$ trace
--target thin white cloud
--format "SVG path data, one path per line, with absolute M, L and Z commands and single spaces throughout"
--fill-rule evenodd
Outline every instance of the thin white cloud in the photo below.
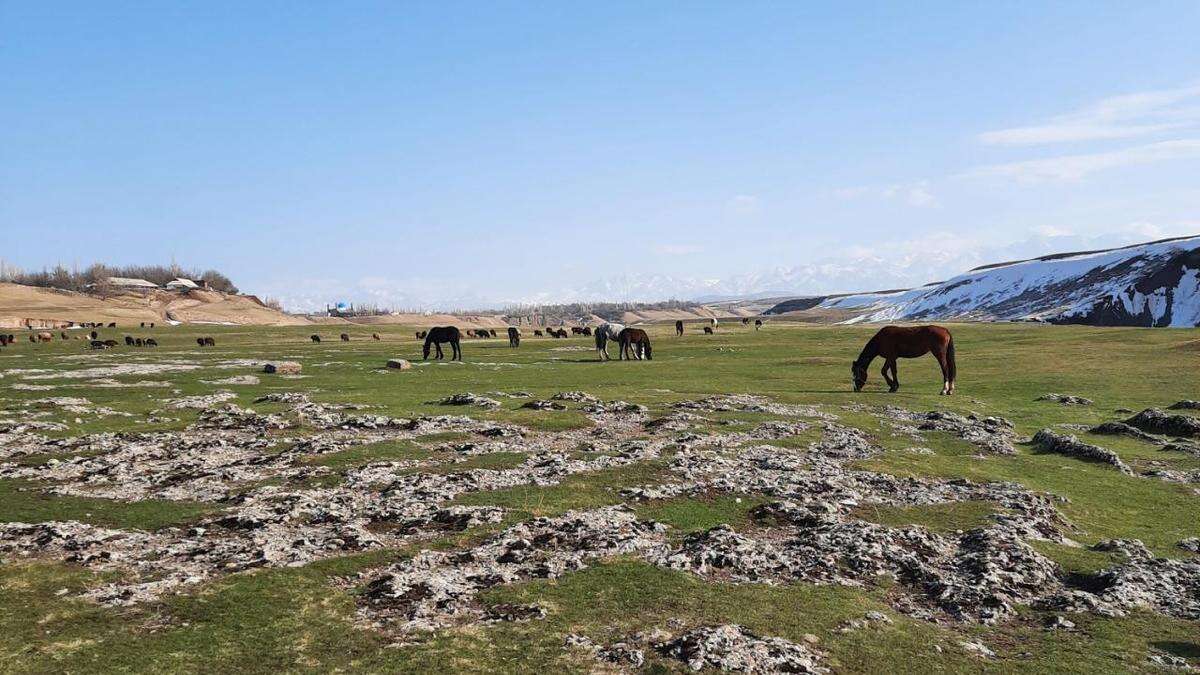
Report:
M 672 256 L 681 256 L 694 254 L 702 252 L 703 248 L 697 245 L 683 244 L 662 244 L 657 246 L 655 250 L 660 254 Z
M 927 180 L 910 183 L 895 184 L 880 186 L 855 186 L 836 189 L 833 193 L 837 198 L 845 200 L 870 199 L 899 200 L 915 208 L 927 208 L 939 206 L 937 198 L 931 191 Z
M 969 172 L 967 176 L 1007 178 L 1026 183 L 1061 181 L 1077 181 L 1095 172 L 1128 166 L 1148 164 L 1171 160 L 1187 159 L 1200 157 L 1200 139 L 1179 139 L 1136 146 L 1113 151 L 1068 155 L 984 166 Z
M 1056 143 L 1131 138 L 1157 134 L 1200 126 L 1200 84 L 1192 84 L 1181 88 L 1141 92 L 1107 98 L 1073 113 L 1055 117 L 1042 124 L 1015 127 L 984 132 L 978 137 L 983 143 L 993 145 L 1039 145 Z
M 757 196 L 744 194 L 738 194 L 727 201 L 726 207 L 731 213 L 742 215 L 749 215 L 759 212 L 761 205 L 761 201 Z

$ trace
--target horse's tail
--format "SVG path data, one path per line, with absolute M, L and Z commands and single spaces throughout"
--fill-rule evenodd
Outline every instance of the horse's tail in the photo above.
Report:
M 955 347 L 952 336 L 948 343 L 946 356 L 948 364 L 948 370 L 949 378 L 952 383 L 956 381 L 956 370 Z

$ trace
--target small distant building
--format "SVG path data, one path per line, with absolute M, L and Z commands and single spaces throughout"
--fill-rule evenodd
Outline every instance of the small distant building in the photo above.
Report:
M 164 286 L 169 290 L 184 291 L 196 289 L 200 289 L 200 285 L 193 281 L 185 278 L 177 278 L 168 283 Z
M 116 277 L 109 277 L 108 280 L 109 285 L 120 288 L 149 290 L 159 288 L 156 284 L 144 279 Z

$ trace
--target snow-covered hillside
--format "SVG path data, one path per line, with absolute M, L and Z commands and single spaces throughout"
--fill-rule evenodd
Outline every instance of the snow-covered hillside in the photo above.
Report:
M 907 291 L 825 297 L 811 307 L 854 311 L 858 314 L 851 322 L 938 319 L 1009 320 L 1041 320 L 1056 323 L 1145 326 L 1200 327 L 1200 235 L 1102 251 L 1056 255 L 976 269 L 935 285 Z M 770 311 L 775 314 L 792 310 L 784 303 Z

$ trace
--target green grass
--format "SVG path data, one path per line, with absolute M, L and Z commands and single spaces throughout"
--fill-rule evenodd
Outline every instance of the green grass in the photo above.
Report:
M 196 412 L 164 409 L 163 399 L 230 389 L 241 406 L 275 391 L 308 391 L 318 401 L 366 404 L 370 413 L 397 416 L 460 414 L 522 424 L 543 433 L 588 428 L 590 421 L 575 409 L 559 412 L 521 410 L 524 399 L 504 399 L 496 412 L 446 407 L 431 403 L 457 392 L 529 391 L 538 398 L 573 389 L 665 410 L 675 401 L 721 393 L 754 393 L 793 403 L 820 405 L 871 434 L 888 451 L 860 467 L 894 474 L 1011 481 L 1063 498 L 1060 509 L 1079 529 L 1069 534 L 1084 545 L 1110 537 L 1140 538 L 1161 556 L 1184 556 L 1176 541 L 1200 534 L 1200 496 L 1189 486 L 1123 475 L 1111 468 L 1020 447 L 1016 456 L 978 459 L 973 446 L 939 433 L 919 441 L 894 435 L 871 414 L 841 409 L 851 403 L 1006 416 L 1023 436 L 1060 424 L 1089 424 L 1128 417 L 1117 408 L 1161 407 L 1195 395 L 1200 351 L 1178 347 L 1199 337 L 1200 331 L 1006 325 L 952 325 L 959 357 L 959 395 L 939 398 L 940 375 L 932 358 L 900 363 L 901 391 L 887 395 L 875 364 L 866 391 L 851 393 L 848 366 L 874 327 L 793 326 L 775 322 L 760 332 L 724 325 L 717 335 L 674 338 L 669 327 L 654 327 L 655 361 L 596 363 L 588 351 L 552 351 L 559 346 L 587 346 L 588 340 L 525 339 L 516 351 L 502 339 L 464 342 L 465 364 L 430 364 L 399 372 L 381 368 L 388 358 L 420 359 L 410 327 L 180 327 L 128 332 L 157 337 L 160 349 L 88 353 L 79 343 L 19 344 L 0 353 L 0 369 L 76 370 L 136 362 L 180 361 L 198 365 L 193 371 L 114 376 L 119 382 L 163 381 L 168 388 L 98 388 L 88 378 L 23 380 L 18 372 L 0 378 L 0 416 L 19 417 L 24 401 L 51 396 L 83 396 L 136 418 L 50 413 L 71 428 L 55 435 L 184 428 Z M 1200 624 L 1141 613 L 1120 619 L 1073 615 L 1077 632 L 1044 632 L 1036 612 L 999 627 L 941 626 L 906 618 L 888 609 L 886 583 L 865 588 L 719 584 L 629 560 L 606 561 L 560 579 L 499 587 L 484 602 L 541 602 L 550 613 L 542 622 L 445 630 L 403 647 L 387 647 L 390 636 L 355 624 L 354 594 L 332 581 L 409 555 L 421 546 L 442 549 L 468 546 L 504 524 L 451 535 L 402 550 L 376 551 L 284 570 L 263 570 L 221 578 L 154 605 L 123 609 L 101 608 L 75 598 L 79 591 L 103 579 L 72 566 L 7 557 L 0 565 L 0 670 L 7 672 L 253 672 L 354 670 L 368 672 L 590 671 L 596 665 L 561 647 L 564 635 L 575 630 L 603 640 L 662 627 L 672 618 L 689 625 L 731 621 L 797 641 L 811 632 L 835 669 L 853 672 L 1111 672 L 1143 669 L 1148 648 L 1162 649 L 1200 663 Z M 78 520 L 112 527 L 152 529 L 192 522 L 221 505 L 150 501 L 131 503 L 44 495 L 28 484 L 0 480 L 0 521 Z M 462 495 L 456 502 L 509 508 L 505 522 L 622 502 L 621 488 L 673 479 L 665 459 L 569 477 L 559 484 Z M 744 529 L 758 497 L 711 495 L 632 505 L 640 516 L 668 523 L 677 535 L 723 523 Z M 338 481 L 343 471 L 375 461 L 439 459 L 438 444 L 471 439 L 465 434 L 436 434 L 408 441 L 355 446 L 310 461 L 334 470 L 320 481 Z M 993 505 L 971 502 L 915 508 L 859 507 L 859 517 L 892 526 L 915 524 L 946 533 L 986 523 Z M 1070 432 L 1117 453 L 1134 468 L 1196 469 L 1200 461 L 1137 441 Z M 212 385 L 200 382 L 256 372 L 254 366 L 216 367 L 230 359 L 279 360 L 301 361 L 305 377 L 291 380 L 258 373 L 258 386 Z M 1094 571 L 1114 562 L 1109 554 L 1038 541 L 1033 545 L 1072 572 Z M 438 467 L 438 471 L 513 467 L 524 461 L 524 453 L 496 453 Z M 709 432 L 745 431 L 772 416 L 707 412 Z M 845 634 L 833 628 L 874 608 L 893 616 L 894 625 Z M 981 639 L 1005 659 L 985 663 L 962 652 L 958 640 Z M 1050 391 L 1095 399 L 1092 407 L 1063 406 L 1034 399 Z M 138 420 L 155 408 L 177 420 L 149 426 Z M 353 341 L 309 343 L 313 331 L 332 338 L 345 330 Z M 218 347 L 199 351 L 193 340 L 200 334 L 215 336 Z M 57 385 L 51 392 L 12 389 L 19 382 Z M 803 448 L 815 433 L 769 444 Z M 933 456 L 904 452 L 917 444 L 934 449 Z M 17 458 L 25 465 L 48 458 Z M 654 668 L 678 668 L 654 659 Z

